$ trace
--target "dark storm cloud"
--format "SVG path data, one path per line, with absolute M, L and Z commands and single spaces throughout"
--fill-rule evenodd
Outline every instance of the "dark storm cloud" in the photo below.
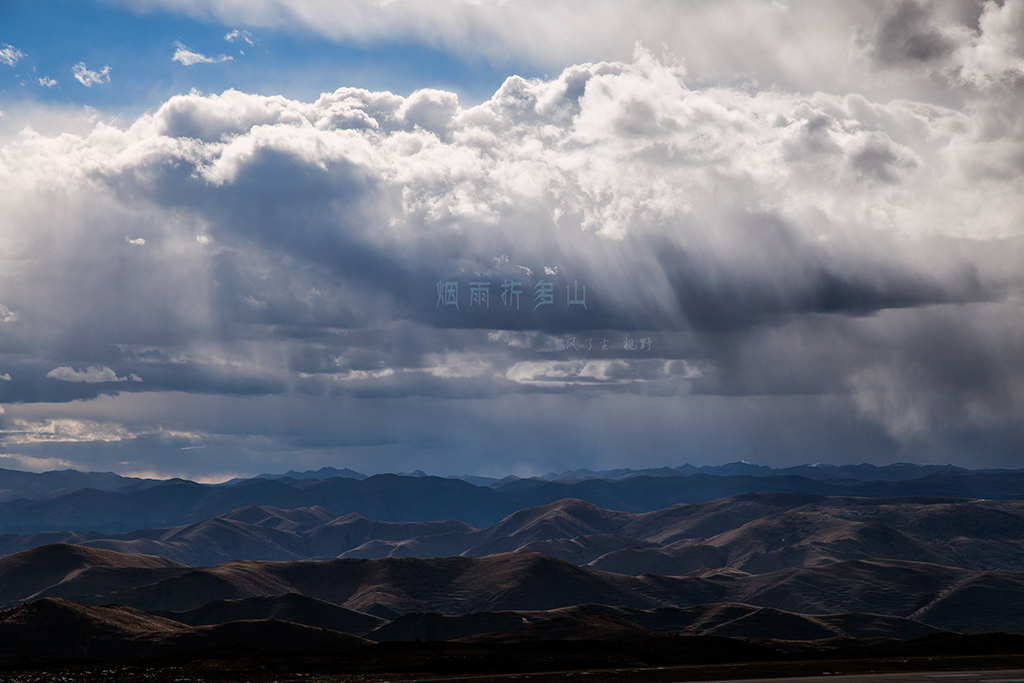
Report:
M 886 4 L 874 20 L 866 19 L 855 32 L 855 42 L 874 64 L 888 74 L 911 73 L 923 74 L 957 88 L 965 85 L 972 88 L 1002 88 L 1024 80 L 1024 12 L 1019 1 L 972 3 L 937 0 L 897 0 Z M 1000 93 L 991 93 L 996 101 L 1003 98 Z
M 873 38 L 873 43 L 870 48 L 872 57 L 878 62 L 885 65 L 899 65 L 909 61 L 914 62 L 930 63 L 947 59 L 955 50 L 958 44 L 941 30 L 934 22 L 934 18 L 928 3 L 917 0 L 903 0 L 889 4 Z
M 886 309 L 911 308 L 942 304 L 959 304 L 1000 299 L 1005 295 L 1004 289 L 982 282 L 975 265 L 965 259 L 940 275 L 921 271 L 911 257 L 899 264 L 880 257 L 888 240 L 881 238 L 883 248 L 870 254 L 835 253 L 804 241 L 789 227 L 772 215 L 734 216 L 731 225 L 751 253 L 759 255 L 748 268 L 737 268 L 716 272 L 721 266 L 668 244 L 657 250 L 659 264 L 672 284 L 682 319 L 697 330 L 718 331 L 780 324 L 794 316 L 811 314 L 870 315 Z

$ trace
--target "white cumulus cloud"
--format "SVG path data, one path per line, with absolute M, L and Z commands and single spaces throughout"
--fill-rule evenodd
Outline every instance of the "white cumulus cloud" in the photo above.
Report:
M 111 66 L 105 66 L 101 71 L 92 71 L 87 68 L 84 62 L 79 62 L 72 68 L 72 72 L 76 80 L 84 86 L 89 87 L 110 82 L 110 78 Z
M 120 377 L 111 369 L 105 366 L 90 366 L 84 370 L 76 370 L 70 366 L 60 366 L 48 372 L 46 377 L 68 382 L 96 383 L 109 382 L 142 382 L 141 378 L 134 374 Z
M 230 43 L 233 43 L 237 41 L 241 41 L 251 45 L 255 45 L 255 40 L 250 32 L 246 30 L 235 29 L 224 35 L 224 40 Z
M 267 0 L 249 3 L 217 3 L 192 0 L 147 0 L 147 5 L 225 24 L 306 31 L 340 43 L 360 45 L 375 40 L 414 41 L 469 59 L 484 58 L 495 63 L 523 63 L 550 69 L 587 61 L 628 59 L 635 42 L 664 47 L 684 61 L 693 79 L 705 83 L 741 83 L 763 87 L 777 86 L 809 92 L 839 87 L 848 92 L 876 88 L 894 97 L 910 89 L 919 93 L 932 87 L 921 74 L 938 74 L 952 83 L 989 84 L 1020 76 L 1022 0 L 983 3 L 958 0 L 875 0 L 855 3 L 844 0 L 673 2 L 662 0 L 582 0 L 495 2 L 392 0 L 350 0 L 330 4 L 315 0 Z M 224 39 L 239 40 L 245 33 L 234 30 Z M 136 0 L 120 0 L 133 7 Z M 866 54 L 866 61 L 850 58 Z
M 216 57 L 210 57 L 194 51 L 179 42 L 174 43 L 175 51 L 172 60 L 177 62 L 185 66 L 191 66 L 197 64 L 211 64 L 232 61 L 234 57 L 223 55 L 223 54 Z
M 21 58 L 25 57 L 25 53 L 9 44 L 3 44 L 0 48 L 0 63 L 10 66 L 15 66 Z

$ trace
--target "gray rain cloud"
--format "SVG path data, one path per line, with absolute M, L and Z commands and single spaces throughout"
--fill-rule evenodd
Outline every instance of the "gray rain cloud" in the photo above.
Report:
M 368 471 L 423 469 L 435 473 L 528 474 L 573 467 L 642 466 L 741 459 L 772 463 L 916 460 L 979 466 L 1022 466 L 1024 399 L 1024 124 L 1007 113 L 1021 86 L 1019 3 L 987 4 L 972 16 L 954 16 L 950 5 L 902 2 L 848 30 L 851 61 L 880 79 L 928 68 L 935 97 L 872 99 L 856 91 L 753 88 L 726 82 L 693 86 L 687 62 L 637 47 L 628 60 L 579 63 L 541 81 L 511 76 L 488 101 L 466 106 L 452 92 L 424 89 L 407 96 L 343 87 L 308 102 L 234 91 L 176 96 L 131 123 L 95 123 L 87 133 L 44 137 L 28 128 L 0 146 L 0 260 L 0 387 L 0 464 L 212 476 L 333 465 Z

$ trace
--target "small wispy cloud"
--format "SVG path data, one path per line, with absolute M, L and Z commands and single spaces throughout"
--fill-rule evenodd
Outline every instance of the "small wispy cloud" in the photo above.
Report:
M 176 49 L 172 61 L 178 62 L 184 66 L 191 66 L 197 64 L 206 64 L 219 63 L 233 60 L 233 57 L 222 54 L 216 57 L 209 57 L 200 53 L 196 52 L 179 42 L 175 42 L 174 46 Z
M 98 71 L 92 71 L 87 68 L 84 62 L 79 62 L 72 68 L 72 72 L 76 80 L 86 87 L 91 87 L 96 84 L 110 83 L 110 73 L 112 69 L 109 65 Z
M 143 381 L 138 375 L 132 374 L 120 377 L 111 369 L 105 366 L 90 366 L 85 370 L 76 370 L 70 366 L 60 366 L 48 372 L 46 377 L 69 382 L 89 383 L 122 382 L 130 381 L 135 382 Z
M 58 418 L 39 421 L 19 419 L 12 420 L 8 427 L 0 431 L 0 442 L 6 446 L 51 443 L 114 442 L 132 439 L 137 436 L 122 425 L 116 423 L 68 418 Z
M 57 80 L 47 76 L 45 76 L 38 79 L 39 85 L 47 88 L 51 88 L 57 85 Z
M 0 381 L 11 381 L 11 377 L 9 373 L 3 373 L 5 374 L 0 374 Z M 0 410 L 2 410 L 2 407 L 0 407 Z M 0 412 L 1 415 L 3 413 L 1 412 Z
M 0 62 L 9 66 L 15 66 L 21 58 L 25 57 L 25 53 L 9 44 L 3 44 L 3 47 L 0 47 Z
M 5 304 L 0 304 L 0 322 L 5 323 L 10 322 L 14 322 L 18 320 L 18 312 L 10 310 Z
M 230 43 L 234 43 L 238 41 L 244 42 L 250 45 L 255 45 L 255 40 L 249 31 L 245 30 L 234 29 L 224 36 L 224 40 Z
M 129 236 L 125 236 L 125 239 L 128 244 L 135 246 L 143 246 L 146 244 L 146 240 L 140 237 L 138 238 L 132 238 Z
M 60 458 L 52 457 L 36 457 L 19 454 L 6 454 L 0 454 L 0 459 L 15 464 L 16 468 L 22 470 L 32 472 L 43 472 L 74 467 L 74 464 L 69 461 Z

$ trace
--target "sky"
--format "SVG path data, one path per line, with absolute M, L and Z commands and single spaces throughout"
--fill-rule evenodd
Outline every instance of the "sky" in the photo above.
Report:
M 663 0 L 0 0 L 0 467 L 37 471 L 66 468 L 205 480 L 332 466 L 360 471 L 527 476 L 580 468 L 651 467 L 748 461 L 768 465 L 916 462 L 1005 469 L 1024 466 L 1024 1 L 914 0 Z

